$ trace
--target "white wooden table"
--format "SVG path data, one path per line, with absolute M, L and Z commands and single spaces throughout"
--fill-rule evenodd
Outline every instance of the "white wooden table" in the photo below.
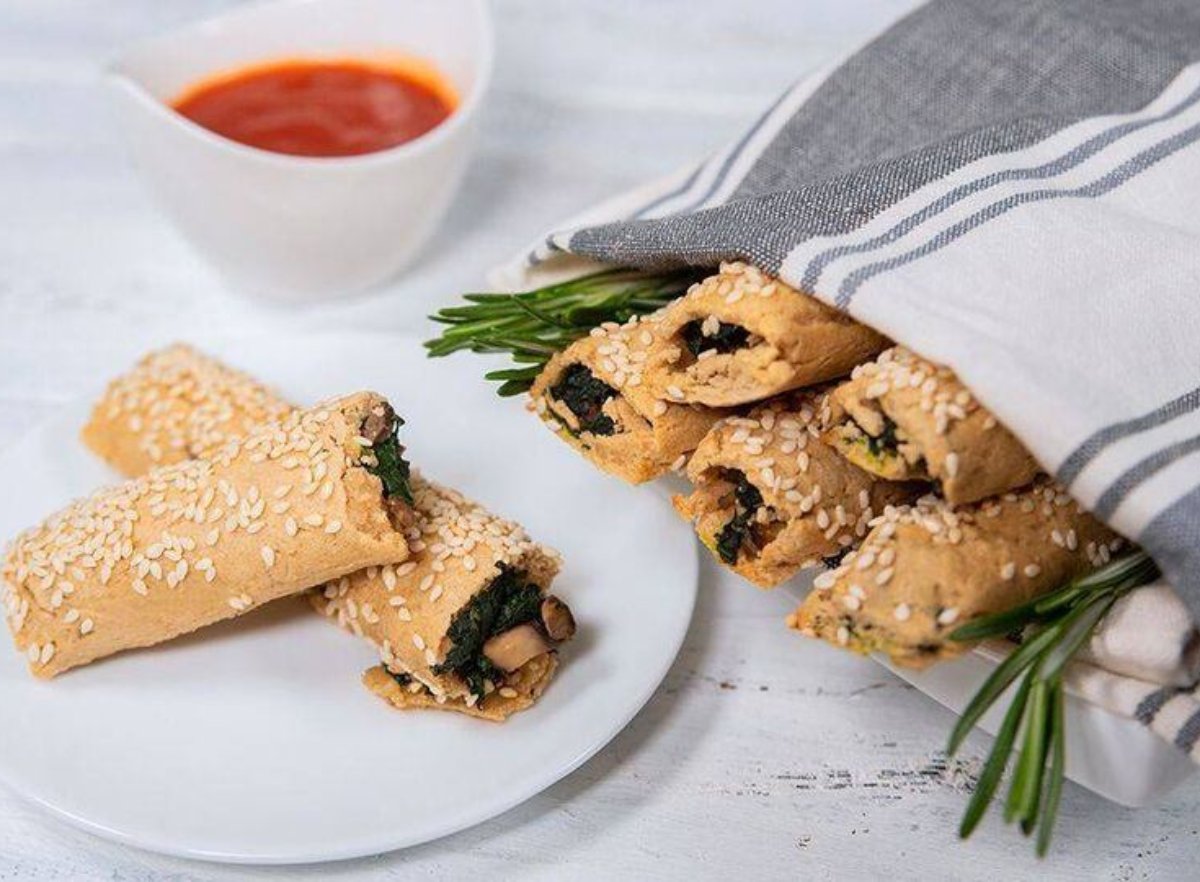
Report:
M 791 79 L 863 40 L 912 5 L 910 0 L 802 0 L 632 2 L 504 0 L 498 4 L 499 66 L 476 163 L 443 233 L 416 268 L 384 292 L 348 303 L 283 314 L 239 303 L 155 212 L 123 159 L 96 76 L 102 61 L 125 42 L 216 10 L 229 0 L 6 0 L 0 8 L 0 445 L 6 444 L 95 382 L 96 365 L 185 334 L 306 327 L 419 329 L 428 310 L 481 283 L 484 271 L 550 225 L 598 199 L 698 156 L 731 135 Z M 108 844 L 53 822 L 9 793 L 0 792 L 0 879 L 493 878 L 898 878 L 1195 879 L 1200 846 L 1200 784 L 1185 785 L 1160 808 L 1123 810 L 1068 784 L 1053 856 L 1038 865 L 1029 844 L 993 819 L 964 845 L 953 834 L 987 740 L 971 740 L 964 760 L 948 763 L 940 751 L 952 716 L 872 663 L 801 640 L 781 626 L 789 598 L 759 592 L 705 565 L 698 610 L 685 648 L 661 690 L 630 727 L 585 767 L 528 803 L 479 828 L 398 854 L 319 868 L 254 870 L 187 863 Z

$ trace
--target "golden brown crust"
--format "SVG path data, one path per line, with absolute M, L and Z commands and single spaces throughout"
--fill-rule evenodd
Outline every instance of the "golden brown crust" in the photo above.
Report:
M 971 619 L 1009 609 L 1056 588 L 1106 562 L 1123 540 L 1085 512 L 1054 483 L 1043 480 L 1026 489 L 955 510 L 942 501 L 927 496 L 915 506 L 889 510 L 876 521 L 861 548 L 847 556 L 837 570 L 823 574 L 788 624 L 804 633 L 859 652 L 884 652 L 899 665 L 919 667 L 960 654 L 970 645 L 949 640 L 948 633 Z
M 390 672 L 411 676 L 434 703 L 469 708 L 474 705 L 467 685 L 456 675 L 436 673 L 434 669 L 445 657 L 448 630 L 455 615 L 496 578 L 502 565 L 521 571 L 529 581 L 545 590 L 557 574 L 560 564 L 556 553 L 533 542 L 519 525 L 500 519 L 456 492 L 413 475 L 413 488 L 417 523 L 408 536 L 413 557 L 399 566 L 372 567 L 336 580 L 309 594 L 314 608 L 374 645 Z M 511 675 L 512 683 L 495 684 L 497 689 L 514 688 L 525 681 Z M 405 699 L 407 706 L 416 706 L 417 699 Z M 538 693 L 545 684 L 539 680 Z
M 874 356 L 888 344 L 885 338 L 864 325 L 744 263 L 723 263 L 718 273 L 693 286 L 688 294 L 669 305 L 663 312 L 659 339 L 650 353 L 646 375 L 651 391 L 666 400 L 701 404 L 712 407 L 730 407 L 763 400 L 780 393 L 844 376 L 856 365 Z M 751 334 L 745 346 L 725 354 L 712 349 L 695 358 L 684 344 L 681 334 L 689 323 L 706 321 L 739 326 Z
M 1040 472 L 1037 464 L 1021 443 L 982 406 L 950 370 L 927 361 L 899 345 L 882 353 L 875 361 L 856 367 L 852 377 L 829 394 L 825 416 L 825 441 L 858 466 L 888 480 L 931 480 L 939 483 L 942 496 L 953 505 L 966 504 L 1027 485 Z M 868 441 L 885 433 L 891 423 L 898 443 L 869 446 Z
M 720 560 L 718 538 L 737 510 L 733 492 L 738 472 L 761 493 L 762 502 L 751 529 L 751 542 L 743 545 L 735 563 L 726 565 L 761 588 L 778 586 L 802 568 L 819 565 L 822 558 L 836 555 L 861 540 L 871 519 L 887 505 L 906 501 L 916 495 L 910 486 L 879 481 L 841 457 L 820 442 L 817 417 L 818 393 L 798 393 L 776 399 L 742 417 L 729 417 L 718 423 L 700 444 L 688 465 L 688 476 L 695 488 L 691 494 L 673 499 L 678 513 L 692 522 L 701 541 Z
M 688 456 L 721 414 L 708 408 L 668 402 L 652 392 L 643 381 L 643 371 L 649 350 L 658 338 L 660 314 L 640 317 L 624 325 L 605 324 L 552 358 L 531 388 L 531 408 L 561 438 L 602 469 L 635 485 L 658 477 L 672 469 L 681 469 Z M 551 391 L 570 365 L 582 364 L 615 392 L 604 404 L 601 412 L 612 420 L 616 431 L 608 436 L 580 430 L 579 419 Z
M 274 393 L 252 378 L 209 357 L 182 343 L 145 355 L 134 368 L 112 381 L 96 404 L 81 434 L 85 445 L 123 475 L 131 477 L 146 473 L 149 469 L 211 454 L 256 426 L 284 419 L 293 408 Z
M 125 649 L 153 645 L 367 565 L 401 561 L 409 554 L 404 532 L 393 525 L 379 481 L 360 464 L 364 451 L 357 438 L 365 415 L 387 402 L 372 393 L 360 393 L 294 413 L 281 423 L 265 425 L 207 457 L 167 466 L 78 501 L 17 538 L 5 558 L 6 610 L 15 641 L 37 676 L 47 677 Z
M 247 431 L 257 414 L 287 414 L 293 407 L 250 378 L 186 346 L 176 346 L 145 356 L 133 370 L 113 381 L 95 409 L 83 436 L 86 444 L 120 470 L 134 477 L 150 467 L 151 460 L 176 462 L 186 460 Z M 380 666 L 364 674 L 364 683 L 398 707 L 451 710 L 489 719 L 500 719 L 532 703 L 552 677 L 557 657 L 552 653 L 533 660 L 509 676 L 505 696 L 494 692 L 473 708 L 463 699 L 440 698 L 418 683 L 415 690 L 400 690 L 394 678 Z M 397 567 L 373 567 L 355 577 L 367 581 L 394 577 Z M 428 494 L 417 494 L 426 501 L 426 516 L 437 518 L 429 503 Z M 413 477 L 415 490 L 426 485 L 419 477 Z M 444 498 L 452 498 L 452 491 L 440 491 Z M 400 564 L 406 574 L 417 569 Z M 424 570 L 413 582 L 419 586 Z M 317 610 L 324 612 L 326 604 L 322 601 Z M 546 573 L 543 581 L 548 584 L 552 576 Z
M 416 680 L 403 686 L 382 664 L 369 669 L 363 675 L 363 684 L 372 692 L 399 710 L 442 710 L 455 712 L 493 722 L 502 722 L 515 713 L 528 709 L 539 699 L 555 673 L 558 662 L 556 653 L 547 653 L 531 660 L 511 675 L 503 688 L 491 692 L 480 701 L 469 704 L 461 697 L 450 699 L 436 696 Z

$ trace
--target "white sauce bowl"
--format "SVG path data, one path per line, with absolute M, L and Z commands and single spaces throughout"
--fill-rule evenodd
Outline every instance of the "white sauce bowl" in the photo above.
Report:
M 107 78 L 136 164 L 163 208 L 194 245 L 241 291 L 269 300 L 298 302 L 346 295 L 384 282 L 410 262 L 436 229 L 460 185 L 472 145 L 476 116 L 490 77 L 493 57 L 492 25 L 485 0 L 278 0 L 239 9 L 135 45 L 110 64 Z M 448 119 L 422 137 L 387 150 L 352 157 L 310 158 L 269 152 L 237 143 L 191 122 L 168 106 L 182 91 L 212 75 L 265 61 L 299 59 L 387 61 L 400 56 L 432 63 L 457 91 L 460 103 Z

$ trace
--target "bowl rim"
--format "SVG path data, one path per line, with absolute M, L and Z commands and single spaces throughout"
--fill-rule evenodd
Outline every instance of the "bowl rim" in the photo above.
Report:
M 476 55 L 478 62 L 475 81 L 444 121 L 416 138 L 383 150 L 347 156 L 314 157 L 275 152 L 241 143 L 201 126 L 150 93 L 146 87 L 123 68 L 133 54 L 166 39 L 194 32 L 212 38 L 217 31 L 240 19 L 270 8 L 285 10 L 320 4 L 341 4 L 358 0 L 260 0 L 187 23 L 177 27 L 130 43 L 104 65 L 103 78 L 111 86 L 126 93 L 150 113 L 194 138 L 215 148 L 246 160 L 263 164 L 309 170 L 320 169 L 331 171 L 356 170 L 413 159 L 437 149 L 458 131 L 468 125 L 477 113 L 490 86 L 494 64 L 494 24 L 487 0 L 460 0 L 476 23 L 480 43 Z M 432 60 L 414 53 L 415 57 L 438 68 Z M 306 57 L 298 53 L 294 58 Z M 260 62 L 271 61 L 265 57 Z

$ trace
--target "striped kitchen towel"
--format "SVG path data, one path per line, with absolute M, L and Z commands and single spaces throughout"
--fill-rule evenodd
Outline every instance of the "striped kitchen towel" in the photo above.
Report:
M 1084 505 L 1152 553 L 1195 617 L 1200 622 L 1200 4 L 1193 0 L 932 0 L 847 59 L 786 91 L 735 143 L 694 167 L 607 204 L 542 240 L 506 278 L 526 282 L 585 258 L 612 264 L 655 268 L 745 259 L 953 369 Z M 1198 743 L 1200 709 L 1172 728 Z M 1150 724 L 1157 709 L 1146 704 L 1141 713 Z

